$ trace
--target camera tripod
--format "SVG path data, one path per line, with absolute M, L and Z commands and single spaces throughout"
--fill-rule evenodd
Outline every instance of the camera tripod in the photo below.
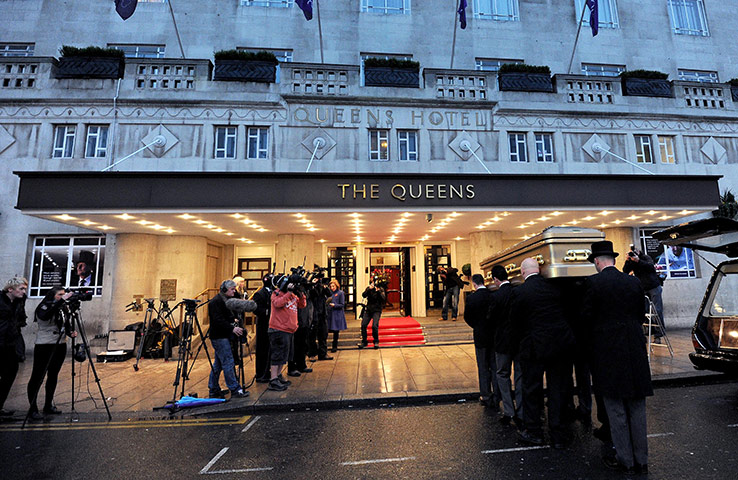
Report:
M 189 299 L 185 299 L 173 309 L 175 309 L 181 304 L 185 304 L 185 314 L 181 327 L 177 366 L 173 384 L 174 388 L 172 403 L 176 402 L 178 389 L 181 382 L 181 389 L 180 398 L 185 395 L 186 382 L 197 358 L 201 349 L 205 350 L 209 362 L 212 369 L 212 361 L 206 343 L 207 335 L 204 335 L 199 321 L 197 317 L 197 309 L 203 305 L 198 305 L 199 300 Z M 196 326 L 201 339 L 201 343 L 193 356 L 191 348 L 193 330 Z M 191 363 L 189 357 L 193 357 Z
M 69 305 L 70 324 L 72 329 L 77 332 L 78 336 L 82 343 L 81 344 L 92 371 L 108 416 L 109 421 L 113 419 L 100 383 L 100 379 L 96 371 L 82 320 L 79 305 L 74 303 Z M 75 375 L 75 357 L 73 354 L 72 358 L 72 384 L 71 389 L 72 393 L 71 408 L 71 412 L 75 413 L 74 381 Z M 75 338 L 72 338 L 72 348 L 74 354 L 75 348 Z
M 148 303 L 143 322 L 143 329 L 139 346 L 136 356 L 136 361 L 133 367 L 134 371 L 138 371 L 140 359 L 142 355 L 144 347 L 151 336 L 157 333 L 164 333 L 164 357 L 167 362 L 169 358 L 169 336 L 166 331 L 172 332 L 174 327 L 171 321 L 171 311 L 168 306 L 168 302 L 162 299 L 159 311 L 155 307 L 153 298 L 143 299 Z M 159 326 L 158 330 L 152 327 Z

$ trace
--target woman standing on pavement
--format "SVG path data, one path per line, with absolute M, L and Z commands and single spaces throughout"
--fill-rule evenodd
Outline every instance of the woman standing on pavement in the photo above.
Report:
M 61 414 L 60 410 L 53 405 L 53 397 L 57 385 L 58 375 L 66 356 L 67 348 L 65 335 L 73 338 L 77 335 L 70 325 L 68 317 L 64 315 L 63 306 L 66 300 L 73 295 L 73 292 L 66 292 L 63 287 L 55 286 L 50 289 L 36 309 L 34 321 L 39 325 L 34 350 L 34 359 L 32 373 L 27 388 L 27 392 L 30 406 L 29 417 L 37 421 L 44 418 L 39 412 L 37 404 L 37 397 L 45 375 L 46 377 L 45 400 L 43 414 Z
M 344 312 L 345 298 L 344 292 L 340 288 L 340 284 L 336 279 L 332 279 L 329 284 L 329 287 L 332 292 L 332 296 L 328 300 L 330 308 L 329 331 L 333 333 L 333 338 L 331 352 L 335 353 L 337 350 L 339 336 L 339 332 L 347 329 L 347 325 Z
M 21 328 L 26 325 L 25 302 L 28 282 L 25 278 L 14 277 L 7 282 L 0 294 L 0 416 L 11 416 L 14 412 L 3 408 L 17 373 L 19 363 L 25 359 L 25 346 L 21 332 Z

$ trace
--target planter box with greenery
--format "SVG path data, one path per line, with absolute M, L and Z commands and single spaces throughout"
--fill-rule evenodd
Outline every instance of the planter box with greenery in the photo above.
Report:
M 419 88 L 419 72 L 420 64 L 414 61 L 406 60 L 375 58 L 367 58 L 364 63 L 364 74 L 365 86 L 391 87 L 410 88 Z
M 522 64 L 503 64 L 498 71 L 498 83 L 500 91 L 516 91 L 539 92 L 554 92 L 554 86 L 551 77 L 549 66 L 538 66 Z
M 734 78 L 728 81 L 729 85 L 730 84 L 732 100 L 735 102 L 738 102 L 738 78 Z
M 68 46 L 63 46 L 60 50 L 61 55 L 56 64 L 54 71 L 55 78 L 119 79 L 124 77 L 125 58 L 121 50 L 110 48 L 92 47 L 80 48 Z
M 669 98 L 674 96 L 671 82 L 667 80 L 668 74 L 662 72 L 646 70 L 623 71 L 620 75 L 622 83 L 623 95 L 632 96 L 664 97 Z
M 276 68 L 278 61 L 274 54 L 264 51 L 254 52 L 250 52 L 235 50 L 223 50 L 215 53 L 215 66 L 213 80 L 220 81 L 234 81 L 268 83 L 274 83 L 276 76 Z

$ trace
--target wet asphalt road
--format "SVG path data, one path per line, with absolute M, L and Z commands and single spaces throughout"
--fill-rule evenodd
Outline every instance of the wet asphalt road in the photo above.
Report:
M 498 425 L 496 416 L 473 402 L 460 404 L 321 411 L 285 412 L 246 417 L 228 414 L 168 423 L 128 424 L 123 429 L 104 424 L 75 424 L 75 430 L 15 431 L 6 422 L 0 426 L 0 476 L 4 479 L 161 479 L 206 478 L 285 479 L 308 478 L 352 479 L 509 479 L 607 479 L 623 477 L 606 469 L 600 461 L 600 443 L 577 423 L 572 426 L 573 443 L 563 452 L 549 448 L 521 449 L 513 428 Z M 648 402 L 650 462 L 649 479 L 733 479 L 738 475 L 738 383 L 659 389 Z

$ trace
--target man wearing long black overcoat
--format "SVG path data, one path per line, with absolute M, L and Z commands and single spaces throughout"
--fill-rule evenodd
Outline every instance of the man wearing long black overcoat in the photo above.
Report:
M 588 327 L 592 378 L 595 393 L 602 396 L 610 425 L 612 440 L 616 453 L 615 460 L 605 457 L 605 462 L 609 467 L 628 473 L 646 473 L 648 452 L 646 433 L 646 397 L 653 395 L 643 324 L 645 316 L 645 294 L 639 279 L 620 272 L 614 265 L 616 256 L 611 241 L 601 241 L 593 244 L 589 261 L 594 263 L 598 273 L 588 278 L 585 284 L 582 318 Z
M 574 344 L 573 334 L 564 314 L 564 309 L 561 303 L 561 291 L 549 280 L 541 277 L 538 262 L 532 258 L 526 258 L 521 264 L 521 274 L 525 280 L 523 284 L 514 289 L 510 309 L 512 322 L 519 340 L 519 354 L 523 369 L 523 419 L 524 429 L 520 433 L 520 439 L 525 443 L 539 445 L 543 443 L 543 431 L 541 418 L 544 406 L 543 389 L 543 377 L 545 372 L 548 395 L 548 408 L 549 430 L 552 445 L 558 449 L 565 448 L 566 434 L 562 421 L 563 397 L 566 390 L 566 376 L 571 374 L 571 355 Z

